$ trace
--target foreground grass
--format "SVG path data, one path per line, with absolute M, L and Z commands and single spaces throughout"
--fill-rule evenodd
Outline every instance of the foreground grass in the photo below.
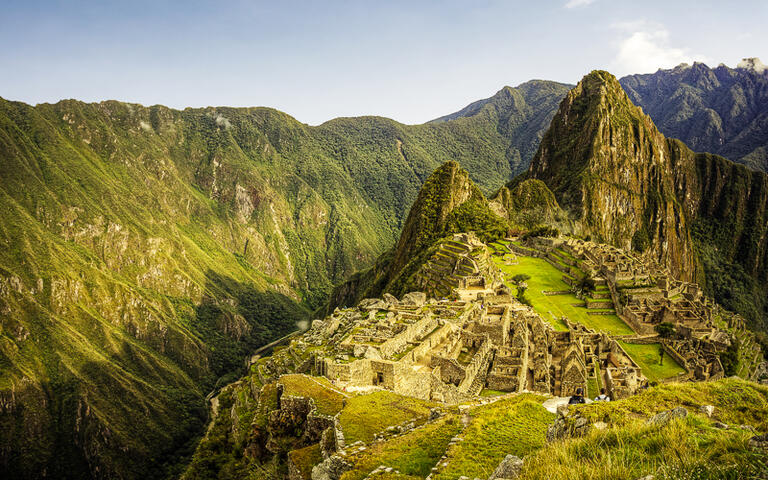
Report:
M 657 479 L 737 479 L 758 478 L 760 472 L 765 473 L 768 457 L 751 451 L 747 446 L 748 439 L 754 434 L 743 430 L 722 431 L 711 427 L 710 422 L 700 417 L 690 416 L 661 427 L 645 425 L 644 420 L 637 420 L 623 427 L 599 431 L 593 430 L 587 437 L 551 443 L 526 460 L 521 478 L 533 480 L 568 480 L 577 478 L 581 480 L 613 479 L 618 480 L 634 480 L 649 474 L 655 475 Z
M 542 397 L 535 395 L 525 394 L 477 408 L 471 412 L 472 421 L 462 434 L 463 440 L 448 450 L 449 464 L 435 478 L 439 480 L 454 480 L 462 476 L 487 478 L 507 454 L 514 454 L 522 457 L 544 446 L 546 427 L 553 421 L 554 415 L 545 410 L 541 405 Z
M 341 480 L 359 480 L 366 477 L 370 472 L 380 465 L 385 465 L 399 471 L 401 474 L 390 474 L 394 478 L 423 478 L 428 475 L 431 469 L 446 450 L 451 438 L 457 434 L 460 429 L 460 425 L 455 415 L 448 415 L 431 424 L 407 434 L 393 439 L 387 442 L 377 442 L 369 446 L 368 450 L 354 460 L 355 464 L 354 469 L 342 475 Z
M 541 291 L 559 291 L 570 290 L 570 286 L 562 280 L 563 273 L 555 268 L 544 259 L 524 256 L 518 256 L 518 265 L 505 265 L 502 259 L 498 257 L 492 258 L 508 279 L 517 274 L 526 274 L 531 277 L 527 282 L 526 296 L 530 301 L 535 311 L 552 324 L 555 329 L 565 331 L 566 327 L 559 319 L 564 316 L 575 322 L 581 323 L 591 329 L 600 330 L 616 335 L 626 335 L 634 333 L 630 327 L 616 315 L 589 315 L 587 308 L 573 306 L 573 304 L 580 304 L 584 302 L 573 294 L 546 296 Z M 516 288 L 510 282 L 510 288 Z
M 380 391 L 369 394 L 350 397 L 339 418 L 347 443 L 351 444 L 359 440 L 370 442 L 376 434 L 390 426 L 399 424 L 409 420 L 422 421 L 428 417 L 430 408 L 436 405 L 432 403 L 410 397 L 402 396 L 389 391 Z
M 679 365 L 676 361 L 665 352 L 663 356 L 663 363 L 659 364 L 660 354 L 659 356 L 660 344 L 631 344 L 619 340 L 620 345 L 641 368 L 643 373 L 649 380 L 658 382 L 664 379 L 674 377 L 680 374 L 685 373 L 685 369 Z

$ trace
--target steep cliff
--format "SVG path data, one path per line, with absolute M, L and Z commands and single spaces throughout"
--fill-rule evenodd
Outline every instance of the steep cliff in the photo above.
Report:
M 643 252 L 669 268 L 677 277 L 706 284 L 719 301 L 746 314 L 753 322 L 763 324 L 765 316 L 763 296 L 767 286 L 766 215 L 766 174 L 752 171 L 715 155 L 694 153 L 680 141 L 665 138 L 640 108 L 633 105 L 614 77 L 607 72 L 595 71 L 588 75 L 566 96 L 524 178 L 540 179 L 551 189 L 560 204 L 573 216 L 580 234 L 625 248 Z M 758 311 L 746 312 L 722 296 L 727 294 L 717 287 L 723 263 L 739 266 L 754 283 L 743 287 L 751 299 L 740 303 L 756 305 Z

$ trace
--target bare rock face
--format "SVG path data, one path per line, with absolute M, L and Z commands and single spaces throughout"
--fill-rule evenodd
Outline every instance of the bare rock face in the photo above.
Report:
M 658 413 L 649 419 L 646 423 L 650 424 L 662 426 L 677 418 L 685 418 L 688 414 L 688 410 L 683 407 L 676 407 L 676 408 Z
M 768 272 L 768 249 L 766 243 L 768 216 L 768 175 L 750 170 L 716 155 L 695 153 L 678 140 L 665 138 L 646 114 L 632 103 L 616 79 L 607 72 L 596 71 L 587 75 L 564 99 L 529 168 L 527 178 L 541 179 L 554 194 L 557 201 L 572 217 L 577 231 L 595 240 L 645 254 L 667 267 L 679 279 L 702 283 L 706 265 L 698 257 L 691 232 L 697 226 L 696 244 L 714 248 L 723 261 L 736 263 L 757 280 L 765 279 Z
M 489 480 L 493 480 L 514 479 L 518 478 L 522 469 L 524 461 L 518 457 L 510 454 L 505 457 L 490 477 Z

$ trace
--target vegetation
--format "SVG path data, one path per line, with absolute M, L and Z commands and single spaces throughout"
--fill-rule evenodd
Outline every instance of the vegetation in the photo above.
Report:
M 367 442 L 371 441 L 374 435 L 382 431 L 389 426 L 412 420 L 422 422 L 428 417 L 430 408 L 434 405 L 429 402 L 399 395 L 389 391 L 380 391 L 369 394 L 356 396 L 349 399 L 339 418 L 346 440 L 349 444 L 359 440 Z
M 713 69 L 702 63 L 698 63 L 688 68 L 662 69 L 653 74 L 631 75 L 618 80 L 631 100 L 651 116 L 664 135 L 682 140 L 695 151 L 714 153 L 757 170 L 768 171 L 768 150 L 764 135 L 757 134 L 764 131 L 765 111 L 759 107 L 768 99 L 764 89 L 768 82 L 763 75 L 744 69 L 733 69 L 721 64 Z M 732 101 L 720 102 L 714 99 L 731 97 Z M 714 75 L 718 81 L 711 81 Z
M 702 479 L 739 478 L 759 478 L 768 457 L 747 447 L 746 442 L 754 433 L 741 429 L 723 430 L 714 428 L 713 422 L 718 421 L 733 425 L 751 425 L 763 432 L 768 426 L 768 388 L 738 379 L 728 379 L 715 382 L 708 382 L 660 385 L 623 400 L 608 402 L 598 402 L 572 408 L 591 422 L 602 421 L 610 424 L 607 430 L 594 429 L 584 438 L 569 439 L 549 444 L 526 459 L 521 479 L 611 479 L 633 480 L 649 474 L 666 479 L 698 478 Z M 682 420 L 677 420 L 663 426 L 646 425 L 645 420 L 653 414 L 683 405 L 693 414 Z M 711 420 L 697 413 L 701 405 L 714 405 L 715 413 Z
M 586 307 L 574 306 L 585 302 L 571 293 L 554 295 L 543 295 L 544 291 L 558 292 L 563 291 L 570 291 L 571 287 L 562 280 L 563 273 L 541 258 L 518 256 L 518 265 L 506 265 L 500 257 L 492 257 L 507 278 L 513 278 L 517 275 L 524 274 L 532 277 L 526 282 L 528 287 L 525 291 L 525 296 L 530 302 L 534 309 L 538 313 L 558 330 L 566 330 L 565 325 L 559 320 L 564 316 L 574 322 L 581 323 L 590 328 L 597 330 L 603 330 L 615 335 L 633 334 L 632 329 L 615 314 L 603 315 L 589 315 Z M 512 283 L 509 288 L 517 288 Z
M 654 327 L 655 331 L 659 334 L 660 337 L 665 338 L 672 338 L 675 334 L 675 327 L 673 323 L 667 322 L 662 322 Z
M 304 375 L 284 375 L 279 378 L 279 383 L 284 385 L 284 394 L 307 397 L 314 399 L 318 412 L 322 414 L 331 416 L 335 415 L 342 410 L 344 403 L 344 395 L 336 390 L 322 377 L 317 378 Z
M 436 422 L 385 442 L 378 442 L 373 444 L 361 455 L 354 459 L 354 468 L 342 476 L 340 480 L 360 480 L 364 478 L 374 469 L 382 465 L 398 470 L 403 475 L 424 478 L 430 473 L 431 468 L 435 465 L 446 450 L 451 439 L 460 431 L 461 425 L 455 415 L 447 415 Z
M 660 356 L 661 344 L 635 344 L 619 341 L 622 347 L 638 365 L 642 369 L 642 373 L 652 382 L 659 382 L 667 378 L 672 378 L 685 372 L 684 368 L 679 365 L 676 361 L 665 352 Z
M 545 410 L 541 405 L 542 398 L 535 395 L 527 394 L 497 401 L 492 404 L 475 408 L 470 412 L 471 421 L 461 434 L 462 440 L 447 450 L 448 466 L 442 469 L 433 478 L 440 480 L 455 480 L 462 476 L 473 478 L 488 478 L 507 453 L 522 457 L 535 451 L 545 445 L 545 433 L 548 425 L 554 419 L 554 415 Z
M 475 114 L 429 125 L 407 126 L 382 118 L 337 119 L 311 128 L 282 113 L 268 108 L 215 108 L 175 110 L 109 101 L 95 104 L 70 101 L 32 106 L 0 99 L 0 198 L 5 209 L 0 214 L 0 310 L 13 312 L 0 333 L 0 394 L 16 398 L 15 413 L 0 413 L 0 443 L 9 446 L 9 476 L 69 475 L 138 478 L 165 476 L 161 471 L 189 452 L 189 444 L 203 429 L 206 392 L 237 378 L 245 354 L 295 328 L 295 322 L 325 302 L 332 286 L 372 262 L 393 243 L 424 178 L 444 161 L 455 160 L 472 171 L 471 176 L 487 193 L 524 168 L 536 148 L 537 138 L 520 132 L 543 132 L 567 86 L 550 82 L 532 82 L 517 89 L 507 88 Z M 70 441 L 81 408 L 92 413 L 78 443 Z

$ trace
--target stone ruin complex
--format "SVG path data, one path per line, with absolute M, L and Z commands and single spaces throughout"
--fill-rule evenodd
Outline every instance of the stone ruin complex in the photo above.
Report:
M 430 294 L 412 291 L 400 300 L 386 293 L 381 299 L 364 299 L 355 308 L 338 309 L 323 320 L 314 320 L 310 329 L 267 362 L 261 375 L 280 374 L 281 365 L 291 364 L 296 372 L 323 375 L 339 387 L 354 390 L 385 388 L 404 395 L 450 403 L 458 403 L 480 394 L 484 388 L 507 392 L 535 391 L 560 396 L 571 396 L 578 388 L 605 387 L 612 399 L 633 395 L 646 381 L 641 368 L 623 349 L 615 336 L 591 330 L 564 317 L 565 331 L 557 331 L 530 307 L 513 298 L 486 247 L 473 234 L 460 234 L 444 241 L 424 267 L 416 275 L 418 285 Z M 722 378 L 723 370 L 718 354 L 730 344 L 730 335 L 715 326 L 715 318 L 735 326 L 740 320 L 737 315 L 727 314 L 707 299 L 695 285 L 678 282 L 667 273 L 613 247 L 571 238 L 560 240 L 538 238 L 523 246 L 518 242 L 508 242 L 509 252 L 543 257 L 563 271 L 563 280 L 574 286 L 579 275 L 589 274 L 605 293 L 594 300 L 603 308 L 613 308 L 637 333 L 626 342 L 659 343 L 687 372 L 676 380 L 702 380 Z M 675 339 L 659 339 L 653 327 L 664 320 L 675 324 L 677 333 Z

